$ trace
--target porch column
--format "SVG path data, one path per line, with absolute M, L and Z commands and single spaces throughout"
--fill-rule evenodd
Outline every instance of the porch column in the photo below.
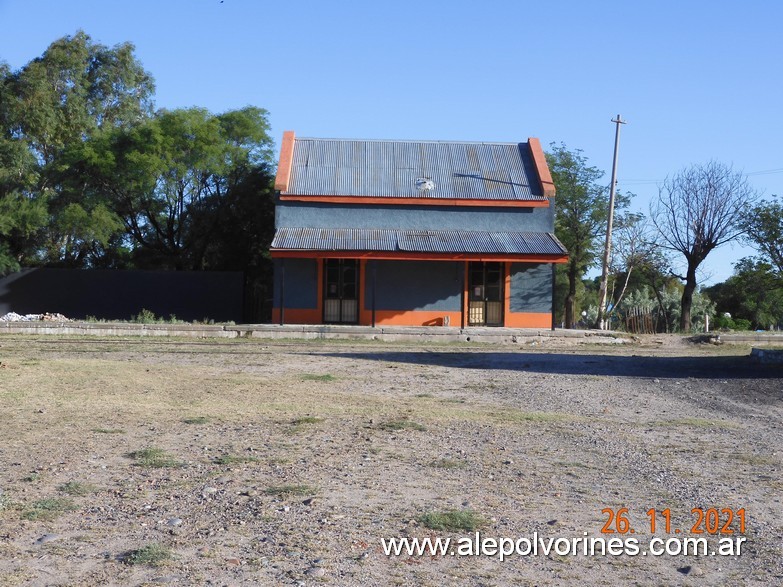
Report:
M 371 260 L 370 262 L 372 265 L 372 291 L 371 295 L 372 327 L 375 328 L 376 326 L 376 295 L 377 273 L 377 260 Z
M 556 264 L 551 262 L 551 279 L 552 283 L 551 290 L 552 288 L 551 303 L 551 330 L 555 332 L 556 326 L 555 303 L 556 271 Z
M 285 293 L 285 258 L 280 258 L 280 274 L 281 278 L 280 295 L 280 325 L 283 326 L 284 324 Z

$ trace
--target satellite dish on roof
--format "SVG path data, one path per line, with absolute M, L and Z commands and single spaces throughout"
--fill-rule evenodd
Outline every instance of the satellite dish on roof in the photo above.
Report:
M 428 192 L 434 189 L 435 185 L 433 181 L 429 178 L 423 177 L 415 179 L 415 185 L 417 190 L 421 192 Z

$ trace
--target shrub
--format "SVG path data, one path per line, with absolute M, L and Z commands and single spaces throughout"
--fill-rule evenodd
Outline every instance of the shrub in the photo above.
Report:
M 473 531 L 487 523 L 482 517 L 470 510 L 452 510 L 444 512 L 429 512 L 423 515 L 418 518 L 419 523 L 428 528 L 433 530 L 444 531 Z

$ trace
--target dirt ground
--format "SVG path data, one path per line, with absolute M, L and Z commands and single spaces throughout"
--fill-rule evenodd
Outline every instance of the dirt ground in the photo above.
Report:
M 782 367 L 753 364 L 745 346 L 690 345 L 677 337 L 649 337 L 624 345 L 579 344 L 564 339 L 500 346 L 237 340 L 207 341 L 2 336 L 0 346 L 0 585 L 768 585 L 783 584 Z M 497 556 L 385 556 L 380 540 L 401 537 L 467 537 L 524 539 L 636 538 L 642 551 L 649 550 L 651 509 L 656 510 L 656 538 L 706 537 L 711 551 L 697 556 L 653 555 L 513 554 L 501 562 Z M 428 514 L 459 512 L 475 524 L 470 529 L 430 530 Z M 712 555 L 722 537 L 733 544 L 745 537 L 739 556 Z M 666 533 L 663 510 L 668 508 L 672 525 Z M 601 534 L 604 526 L 626 533 Z

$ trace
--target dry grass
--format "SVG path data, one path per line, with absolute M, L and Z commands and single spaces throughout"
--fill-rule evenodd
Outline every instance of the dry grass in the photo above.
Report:
M 529 571 L 530 581 L 545 585 L 564 565 L 542 558 L 538 571 L 523 561 L 500 565 L 481 559 L 462 569 L 450 558 L 411 565 L 376 555 L 380 537 L 405 532 L 465 532 L 495 522 L 510 535 L 523 536 L 558 519 L 550 535 L 600 531 L 600 508 L 617 503 L 643 514 L 654 501 L 686 515 L 694 505 L 691 492 L 684 501 L 671 493 L 671 487 L 707 487 L 702 493 L 729 504 L 731 495 L 747 495 L 761 516 L 780 490 L 773 459 L 766 457 L 756 429 L 774 418 L 758 402 L 758 419 L 696 403 L 704 394 L 671 398 L 646 379 L 625 383 L 620 376 L 538 372 L 509 362 L 496 370 L 460 366 L 467 346 L 432 353 L 360 343 L 87 339 L 4 338 L 0 373 L 0 411 L 3 415 L 3 492 L 0 496 L 0 535 L 12 537 L 0 546 L 0 577 L 44 577 L 58 584 L 123 584 L 132 572 L 137 584 L 152 584 L 162 573 L 145 567 L 162 564 L 182 574 L 182 583 L 275 584 L 282 577 L 303 578 L 312 560 L 328 560 L 326 581 L 349 584 L 442 584 L 445 577 L 467 584 L 479 575 L 486 584 L 510 584 Z M 600 582 L 623 584 L 629 575 L 648 585 L 671 581 L 671 561 L 646 559 L 620 565 L 598 565 Z M 86 536 L 76 549 L 65 539 L 46 545 L 48 560 L 30 545 L 46 533 Z M 721 386 L 717 398 L 757 390 L 730 383 Z M 650 467 L 627 467 L 626 456 L 636 454 L 650 460 Z M 709 467 L 703 451 L 679 453 L 703 440 L 710 447 Z M 702 564 L 706 582 L 721 579 L 707 562 Z M 491 352 L 516 358 L 519 348 Z M 108 559 L 136 565 L 134 569 L 104 562 Z M 715 486 L 716 467 L 725 485 Z M 661 484 L 653 473 L 668 472 Z M 768 546 L 759 538 L 757 553 Z

